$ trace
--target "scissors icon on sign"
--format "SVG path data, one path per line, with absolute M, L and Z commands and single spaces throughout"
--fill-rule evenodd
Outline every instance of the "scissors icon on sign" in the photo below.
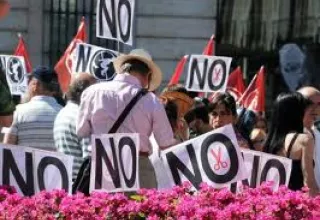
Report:
M 221 149 L 219 146 L 218 151 L 218 156 L 216 153 L 213 149 L 211 149 L 211 153 L 214 158 L 215 158 L 216 162 L 214 165 L 214 170 L 220 170 L 222 168 L 227 168 L 228 164 L 226 161 L 221 161 Z

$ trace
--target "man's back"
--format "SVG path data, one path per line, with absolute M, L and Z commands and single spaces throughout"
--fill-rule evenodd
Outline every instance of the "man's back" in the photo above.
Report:
M 54 145 L 53 134 L 53 124 L 56 116 L 62 107 L 57 103 L 53 97 L 45 96 L 36 96 L 31 99 L 28 103 L 22 104 L 17 106 L 14 116 L 13 122 L 9 132 L 17 136 L 17 145 L 33 147 L 45 150 L 50 150 L 55 151 L 56 149 Z
M 82 97 L 78 125 L 77 129 L 80 136 L 88 136 L 92 134 L 104 134 L 108 133 L 110 129 L 125 107 L 138 92 L 142 88 L 136 78 L 127 74 L 118 74 L 113 81 L 97 84 L 92 86 L 85 91 Z M 160 146 L 170 146 L 173 142 L 173 133 L 162 105 L 154 94 L 149 93 L 138 101 L 118 130 L 117 133 L 139 133 L 141 146 L 140 151 L 145 152 L 151 152 L 151 147 L 149 141 L 149 137 L 153 131 L 156 139 Z
M 69 101 L 65 107 L 59 112 L 55 120 L 54 125 L 54 137 L 55 145 L 58 151 L 66 154 L 74 156 L 73 171 L 73 178 L 75 179 L 79 169 L 84 159 L 84 157 L 88 156 L 89 150 L 88 152 L 89 139 L 81 139 L 77 136 L 76 131 L 76 123 L 77 117 L 79 110 L 79 106 L 74 103 Z

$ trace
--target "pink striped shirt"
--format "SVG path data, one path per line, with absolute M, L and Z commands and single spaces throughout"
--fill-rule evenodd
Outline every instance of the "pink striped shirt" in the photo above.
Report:
M 91 86 L 83 92 L 81 99 L 80 109 L 78 117 L 77 128 L 77 132 L 80 137 L 87 137 L 93 134 L 106 134 L 111 128 L 114 123 L 125 107 L 137 93 L 141 88 L 141 84 L 137 78 L 128 74 L 117 74 L 113 81 L 99 83 Z M 140 139 L 140 151 L 152 153 L 152 148 L 148 137 L 153 133 L 159 146 L 164 147 L 175 144 L 174 135 L 163 106 L 158 99 L 153 93 L 149 92 L 137 102 L 118 130 L 117 133 L 139 133 Z

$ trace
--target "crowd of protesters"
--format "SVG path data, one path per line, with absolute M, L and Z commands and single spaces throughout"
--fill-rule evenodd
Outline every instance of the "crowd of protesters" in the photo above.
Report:
M 114 67 L 117 74 L 112 81 L 98 83 L 89 73 L 82 73 L 72 80 L 65 98 L 61 94 L 56 74 L 53 70 L 45 67 L 37 67 L 30 76 L 28 87 L 28 92 L 22 103 L 15 107 L 9 98 L 10 94 L 4 84 L 0 84 L 1 108 L 0 123 L 8 129 L 2 129 L 4 134 L 3 143 L 8 144 L 26 146 L 46 150 L 58 151 L 74 156 L 73 181 L 77 178 L 78 171 L 86 156 L 90 155 L 91 148 L 90 137 L 94 134 L 108 134 L 118 122 L 116 133 L 138 133 L 140 138 L 140 160 L 139 164 L 140 186 L 146 188 L 152 188 L 158 186 L 150 156 L 158 155 L 159 151 L 226 125 L 233 125 L 240 148 L 261 151 L 293 159 L 292 172 L 289 184 L 289 189 L 298 190 L 305 186 L 310 187 L 310 195 L 315 195 L 319 192 L 320 180 L 320 154 L 316 144 L 317 121 L 320 115 L 320 93 L 317 89 L 310 87 L 305 87 L 295 92 L 283 93 L 278 96 L 273 105 L 271 118 L 267 121 L 263 114 L 240 108 L 231 94 L 217 92 L 210 99 L 204 98 L 199 98 L 197 93 L 188 91 L 180 84 L 168 86 L 157 96 L 155 92 L 159 87 L 162 81 L 162 74 L 160 68 L 152 60 L 150 55 L 145 50 L 137 49 L 126 55 L 122 55 L 114 60 Z M 141 94 L 138 100 L 121 123 L 118 123 L 124 109 L 137 94 Z M 153 147 L 150 141 L 152 135 L 158 147 Z

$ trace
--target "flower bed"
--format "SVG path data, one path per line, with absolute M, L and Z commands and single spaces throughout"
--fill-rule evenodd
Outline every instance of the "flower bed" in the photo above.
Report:
M 268 184 L 255 189 L 245 189 L 243 193 L 235 195 L 226 189 L 216 190 L 205 185 L 197 193 L 191 192 L 188 183 L 183 186 L 166 191 L 148 190 L 141 190 L 138 195 L 131 198 L 130 199 L 121 193 L 113 194 L 98 192 L 93 193 L 89 198 L 79 193 L 75 195 L 69 195 L 63 191 L 43 192 L 31 197 L 23 197 L 15 193 L 13 189 L 6 187 L 0 187 L 0 219 L 114 219 L 213 219 L 320 219 L 320 197 L 310 198 L 303 192 L 293 192 L 282 186 L 277 193 L 272 191 Z

